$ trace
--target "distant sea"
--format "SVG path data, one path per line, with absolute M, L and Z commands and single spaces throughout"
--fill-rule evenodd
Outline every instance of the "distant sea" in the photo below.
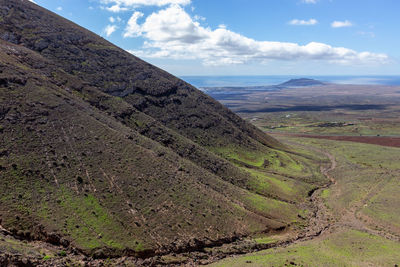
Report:
M 400 76 L 181 76 L 180 78 L 193 85 L 199 88 L 202 87 L 220 87 L 235 86 L 239 87 L 248 86 L 259 86 L 276 85 L 287 81 L 291 79 L 304 78 L 309 78 L 318 80 L 324 82 L 342 84 L 390 85 L 400 85 Z

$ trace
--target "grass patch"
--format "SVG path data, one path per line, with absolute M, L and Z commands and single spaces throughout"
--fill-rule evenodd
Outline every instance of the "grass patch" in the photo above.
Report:
M 287 222 L 294 222 L 297 220 L 298 208 L 294 205 L 288 203 L 273 199 L 264 197 L 260 195 L 249 192 L 243 200 L 246 205 L 256 212 L 268 217 Z
M 324 198 L 322 199 L 327 200 L 329 198 L 330 194 L 330 190 L 329 189 L 325 189 L 323 190 L 322 190 L 321 194 L 321 198 Z
M 261 170 L 252 169 L 246 168 L 242 168 L 246 171 L 251 174 L 251 179 L 249 182 L 249 187 L 255 192 L 262 195 L 272 197 L 277 196 L 281 199 L 294 202 L 303 201 L 307 196 L 307 192 L 311 190 L 312 186 L 306 183 L 285 177 L 280 177 L 280 176 L 267 173 Z
M 261 237 L 259 238 L 255 238 L 254 241 L 258 244 L 270 244 L 275 242 L 279 240 L 269 237 Z
M 313 240 L 283 248 L 272 249 L 251 254 L 236 258 L 230 258 L 214 264 L 211 266 L 285 266 L 290 265 L 291 262 L 300 266 L 394 266 L 400 262 L 400 244 L 380 237 L 353 230 L 346 231 L 333 234 L 327 238 L 319 241 Z
M 45 255 L 43 258 L 44 262 L 45 261 L 49 260 L 53 257 L 49 255 Z
M 66 218 L 64 232 L 72 237 L 77 244 L 83 248 L 91 250 L 97 248 L 105 246 L 115 249 L 119 249 L 121 250 L 128 246 L 133 247 L 138 251 L 143 249 L 142 244 L 131 238 L 123 234 L 126 230 L 120 226 L 120 224 L 112 218 L 106 209 L 102 207 L 95 196 L 91 194 L 84 196 L 74 196 L 65 190 L 63 190 L 61 195 L 59 198 L 60 207 L 69 213 L 74 215 Z

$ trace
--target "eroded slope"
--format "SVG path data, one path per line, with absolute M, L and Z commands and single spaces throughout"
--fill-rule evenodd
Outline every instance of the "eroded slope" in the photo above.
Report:
M 26 239 L 39 239 L 74 247 L 99 256 L 115 256 L 124 254 L 148 256 L 155 253 L 193 249 L 231 240 L 243 235 L 283 228 L 302 220 L 300 205 L 312 189 L 324 182 L 318 171 L 318 158 L 290 150 L 244 121 L 214 100 L 182 81 L 148 64 L 116 47 L 90 32 L 27 1 L 1 1 L 1 6 L 0 41 L 0 177 L 2 182 L 0 193 L 0 216 L 3 227 Z

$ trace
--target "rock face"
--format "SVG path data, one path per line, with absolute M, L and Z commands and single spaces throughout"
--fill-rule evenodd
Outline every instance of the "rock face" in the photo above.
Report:
M 26 0 L 0 0 L 0 117 L 0 217 L 3 226 L 14 234 L 27 239 L 38 239 L 60 245 L 70 246 L 99 257 L 122 255 L 147 256 L 162 252 L 187 250 L 233 239 L 250 233 L 281 228 L 292 222 L 291 214 L 296 212 L 295 206 L 259 193 L 251 184 L 255 178 L 244 170 L 236 154 L 268 155 L 277 159 L 284 155 L 282 162 L 289 159 L 281 144 L 246 122 L 214 100 L 183 81 L 141 60 L 88 31 Z M 259 203 L 273 203 L 267 208 Z

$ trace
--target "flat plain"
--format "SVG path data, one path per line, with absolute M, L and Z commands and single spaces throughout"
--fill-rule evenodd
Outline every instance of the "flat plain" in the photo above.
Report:
M 331 167 L 323 172 L 333 181 L 330 185 L 315 192 L 312 198 L 315 203 L 320 203 L 319 212 L 322 216 L 317 213 L 310 216 L 310 224 L 317 223 L 325 226 L 319 234 L 309 238 L 302 238 L 257 252 L 225 259 L 211 266 L 397 266 L 400 262 L 400 202 L 398 196 L 400 189 L 400 150 L 399 145 L 400 129 L 399 116 L 400 88 L 392 86 L 326 85 L 306 87 L 289 88 L 273 92 L 263 92 L 249 95 L 242 105 L 236 100 L 234 107 L 245 118 L 293 149 L 325 154 L 333 161 Z M 228 106 L 234 102 L 227 100 Z

